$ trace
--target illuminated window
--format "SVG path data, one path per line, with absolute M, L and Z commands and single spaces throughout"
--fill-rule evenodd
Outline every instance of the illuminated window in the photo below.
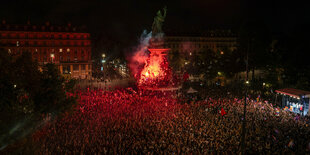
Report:
M 38 52 L 38 49 L 35 49 L 35 52 Z
M 20 45 L 18 40 L 16 43 L 17 48 L 19 45 Z
M 11 53 L 11 49 L 8 49 L 8 53 Z
M 86 65 L 84 64 L 81 65 L 81 70 L 85 70 L 86 69 Z
M 79 70 L 79 66 L 80 65 L 76 64 L 74 65 L 73 66 L 73 70 L 76 70 L 74 71 Z
M 61 49 L 60 47 L 59 52 L 62 52 L 62 48 Z
M 63 74 L 68 74 L 72 71 L 70 71 L 70 66 L 68 65 L 64 66 L 63 67 Z
M 71 49 L 67 48 L 67 52 L 70 52 L 70 50 Z

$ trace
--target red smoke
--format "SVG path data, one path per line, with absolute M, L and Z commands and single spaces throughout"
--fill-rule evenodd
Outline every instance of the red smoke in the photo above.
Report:
M 171 80 L 171 70 L 169 67 L 168 61 L 166 59 L 166 54 L 165 52 L 169 50 L 167 49 L 147 49 L 150 51 L 150 55 L 146 62 L 146 63 L 140 74 L 139 81 L 138 79 L 139 86 L 155 87 L 159 87 L 166 86 L 168 85 L 170 80 Z

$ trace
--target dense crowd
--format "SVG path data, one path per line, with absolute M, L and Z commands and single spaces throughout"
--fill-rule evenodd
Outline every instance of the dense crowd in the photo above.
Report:
M 208 154 L 236 154 L 240 152 L 241 129 L 243 117 L 243 107 L 245 99 L 239 98 L 235 98 L 230 95 L 213 97 L 204 92 L 203 100 L 183 100 L 175 93 L 137 91 L 129 88 L 125 89 L 110 91 L 98 90 L 79 91 L 75 94 L 79 96 L 79 105 L 74 113 L 66 116 L 59 120 L 50 123 L 33 135 L 34 141 L 39 144 L 39 154 L 67 154 L 77 153 L 94 154 L 98 153 L 103 154 L 122 154 L 126 153 L 161 154 L 165 153 L 170 154 L 190 153 L 197 154 L 207 153 Z M 248 154 L 267 154 L 272 153 L 276 154 L 299 153 L 310 153 L 310 130 L 308 125 L 309 121 L 304 117 L 299 117 L 289 112 L 274 108 L 273 105 L 267 102 L 248 99 L 247 109 L 246 144 L 246 150 Z

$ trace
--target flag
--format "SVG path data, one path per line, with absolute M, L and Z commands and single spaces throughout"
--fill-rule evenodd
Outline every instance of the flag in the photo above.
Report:
M 278 110 L 280 109 L 276 108 L 276 116 L 279 116 L 280 111 Z
M 273 130 L 278 134 L 279 134 L 279 130 L 277 129 Z
M 223 108 L 221 108 L 221 114 L 223 117 L 226 113 L 227 114 Z
M 189 75 L 186 71 L 183 75 L 183 80 L 186 81 L 189 79 Z
M 288 147 L 292 148 L 294 146 L 294 142 L 292 138 L 288 144 Z
M 276 137 L 272 135 L 273 140 L 276 141 L 277 141 Z
M 300 119 L 300 116 L 298 115 L 294 117 L 294 121 L 295 119 L 296 121 Z

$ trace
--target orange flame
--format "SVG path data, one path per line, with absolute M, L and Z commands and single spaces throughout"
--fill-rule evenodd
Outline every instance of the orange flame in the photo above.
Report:
M 168 64 L 165 64 L 164 57 L 165 54 L 161 53 L 163 52 L 167 50 L 168 49 L 149 49 L 151 53 L 150 52 L 150 57 L 148 58 L 146 63 L 142 71 L 141 71 L 139 83 L 140 85 L 143 84 L 152 84 L 152 82 L 160 80 L 164 80 L 166 73 L 165 73 L 168 68 Z

